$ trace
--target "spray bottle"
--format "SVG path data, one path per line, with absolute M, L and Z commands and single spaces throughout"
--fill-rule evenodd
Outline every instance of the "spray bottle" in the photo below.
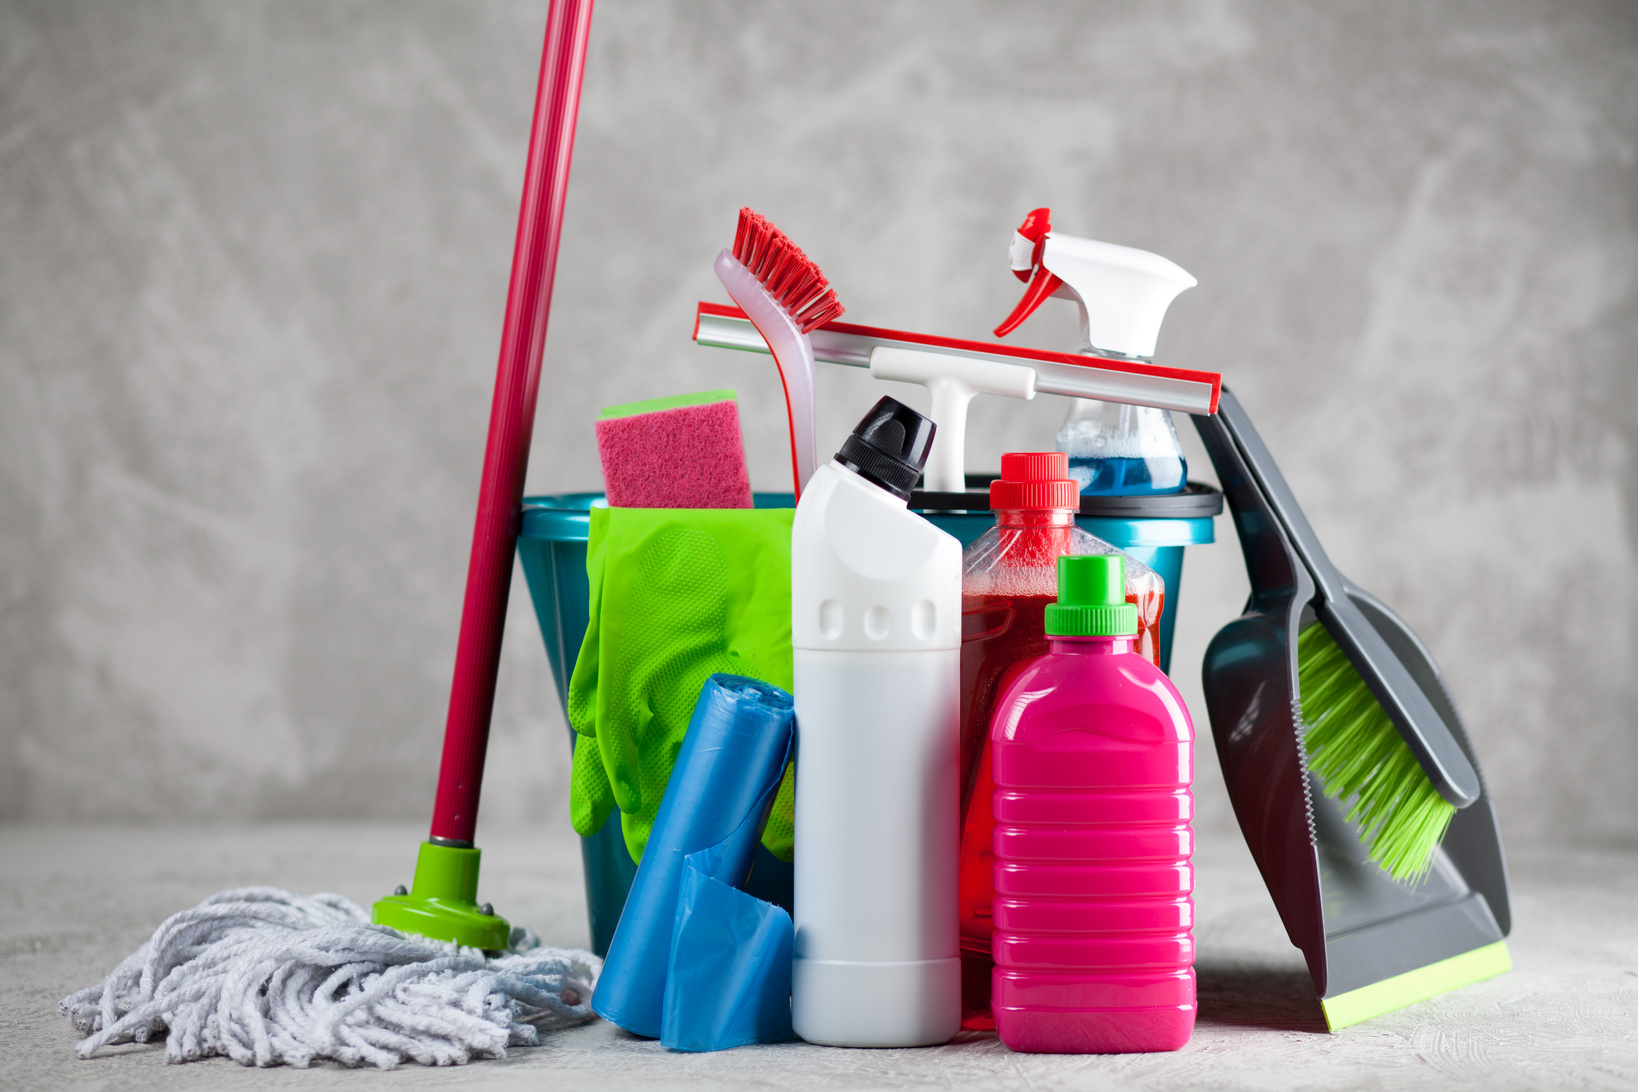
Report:
M 891 398 L 882 398 L 852 433 L 832 462 L 816 470 L 798 502 L 792 533 L 792 624 L 795 708 L 798 735 L 792 1020 L 795 1033 L 811 1042 L 857 1048 L 942 1044 L 957 1032 L 960 1020 L 960 969 L 956 925 L 961 548 L 958 540 L 907 509 L 910 492 L 926 461 L 936 429 L 930 420 Z
M 1108 358 L 1151 362 L 1160 324 L 1172 299 L 1198 281 L 1172 261 L 1146 251 L 1052 232 L 1048 208 L 1034 209 L 1015 233 L 1010 253 L 1013 273 L 1028 284 L 1024 297 L 994 333 L 1001 338 L 1013 331 L 1049 296 L 1073 300 L 1080 309 L 1082 352 Z M 1082 495 L 1164 494 L 1182 491 L 1186 482 L 1186 462 L 1168 410 L 1085 399 L 1074 399 L 1056 438 L 1057 448 L 1070 456 L 1070 475 L 1080 482 Z

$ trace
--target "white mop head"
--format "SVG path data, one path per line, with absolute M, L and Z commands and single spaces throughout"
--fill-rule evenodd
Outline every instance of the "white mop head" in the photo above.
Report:
M 591 995 L 602 961 L 586 951 L 540 947 L 531 932 L 515 928 L 509 952 L 487 959 L 481 951 L 404 934 L 369 922 L 368 913 L 339 894 L 300 896 L 274 887 L 225 890 L 170 918 L 100 984 L 76 992 L 59 1002 L 60 1011 L 86 1036 L 75 1050 L 84 1059 L 106 1045 L 166 1036 L 166 1061 L 176 1063 L 225 1054 L 244 1065 L 305 1067 L 315 1060 L 390 1068 L 403 1061 L 440 1065 L 461 1064 L 475 1057 L 504 1057 L 507 1046 L 536 1044 L 538 1032 L 592 1020 Z

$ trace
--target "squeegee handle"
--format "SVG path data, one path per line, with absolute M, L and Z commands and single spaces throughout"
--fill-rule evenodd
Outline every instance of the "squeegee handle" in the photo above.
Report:
M 1482 789 L 1478 775 L 1450 728 L 1410 672 L 1349 596 L 1350 582 L 1333 566 L 1268 450 L 1238 401 L 1227 388 L 1221 391 L 1217 416 L 1218 426 L 1231 438 L 1259 483 L 1270 509 L 1285 529 L 1291 546 L 1315 583 L 1318 615 L 1392 721 L 1440 795 L 1459 808 L 1477 801 Z
M 457 844 L 472 843 L 483 774 L 520 513 L 565 202 L 593 0 L 551 0 L 548 16 L 480 487 L 431 833 L 433 840 Z

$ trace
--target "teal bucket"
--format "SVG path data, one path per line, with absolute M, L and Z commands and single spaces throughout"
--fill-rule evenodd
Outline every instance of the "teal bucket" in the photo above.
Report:
M 589 591 L 586 563 L 591 508 L 604 499 L 601 493 L 589 492 L 525 497 L 517 549 L 566 719 L 568 681 L 587 627 Z M 1221 494 L 1191 482 L 1188 493 L 1146 498 L 1086 498 L 1078 522 L 1085 530 L 1121 549 L 1156 571 L 1165 582 L 1166 595 L 1159 628 L 1161 667 L 1168 671 L 1185 546 L 1214 542 L 1213 517 L 1221 508 Z M 596 834 L 581 839 L 592 949 L 599 956 L 606 954 L 636 870 L 621 835 L 619 812 L 614 812 Z M 789 909 L 793 879 L 792 867 L 759 846 L 747 891 Z M 995 523 L 989 511 L 917 509 L 960 541 L 964 548 Z M 754 499 L 757 508 L 791 507 L 793 494 L 758 493 Z

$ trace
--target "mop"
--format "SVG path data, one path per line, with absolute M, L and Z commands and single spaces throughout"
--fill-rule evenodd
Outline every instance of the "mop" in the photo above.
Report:
M 461 1064 L 475 1057 L 503 1057 L 507 1047 L 535 1043 L 537 1031 L 591 1020 L 591 993 L 602 963 L 591 953 L 547 948 L 476 900 L 479 857 L 473 838 L 523 486 L 593 0 L 551 0 L 548 17 L 479 503 L 432 834 L 421 846 L 413 888 L 380 899 L 371 914 L 339 895 L 300 896 L 271 887 L 224 891 L 171 918 L 101 983 L 63 998 L 58 1008 L 85 1037 L 75 1050 L 82 1059 L 111 1044 L 165 1038 L 169 1063 L 225 1055 L 245 1065 L 304 1067 L 321 1058 L 347 1065 Z
M 164 1037 L 170 1064 L 226 1055 L 243 1065 L 307 1067 L 316 1060 L 391 1068 L 406 1060 L 426 1065 L 462 1064 L 473 1058 L 504 1057 L 508 1046 L 536 1045 L 538 1033 L 591 1020 L 590 996 L 602 962 L 588 952 L 542 947 L 528 930 L 514 929 L 509 950 L 491 959 L 481 951 L 372 925 L 363 909 L 339 894 L 301 896 L 269 886 L 225 890 L 170 918 L 102 982 L 63 998 L 58 1008 L 85 1037 L 75 1052 L 83 1060 L 107 1046 Z

